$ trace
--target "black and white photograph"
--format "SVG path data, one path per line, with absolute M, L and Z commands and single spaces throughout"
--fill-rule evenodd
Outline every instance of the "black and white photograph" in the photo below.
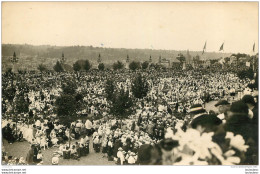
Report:
M 2 12 L 1 81 L 1 166 L 35 166 L 37 171 L 37 166 L 115 166 L 128 165 L 138 166 L 142 165 L 193 166 L 214 166 L 259 165 L 258 141 L 259 123 L 258 117 L 259 5 L 258 1 L 252 2 L 88 2 L 28 2 L 2 1 L 1 8 Z

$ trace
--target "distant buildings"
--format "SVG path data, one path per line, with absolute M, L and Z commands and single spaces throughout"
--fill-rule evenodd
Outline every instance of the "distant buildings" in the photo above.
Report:
M 171 65 L 170 60 L 169 60 L 165 58 L 161 58 L 161 57 L 160 55 L 158 64 L 166 68 L 171 68 Z

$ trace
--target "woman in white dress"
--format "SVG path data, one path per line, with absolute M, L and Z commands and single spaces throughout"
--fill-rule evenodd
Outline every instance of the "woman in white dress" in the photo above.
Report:
M 33 134 L 33 130 L 32 125 L 29 125 L 29 127 L 27 127 L 27 129 L 25 133 L 25 137 L 24 138 L 30 143 L 32 143 L 33 138 L 34 140 Z
M 37 144 L 40 144 L 41 142 L 41 138 L 42 134 L 43 134 L 41 130 L 38 129 L 35 136 Z
M 58 145 L 57 142 L 58 144 L 58 139 L 57 139 L 55 130 L 53 129 L 50 134 L 51 141 L 54 146 L 58 146 Z
M 40 147 L 43 148 L 44 148 L 44 151 L 46 146 L 48 149 L 48 145 L 46 136 L 42 136 L 40 140 Z

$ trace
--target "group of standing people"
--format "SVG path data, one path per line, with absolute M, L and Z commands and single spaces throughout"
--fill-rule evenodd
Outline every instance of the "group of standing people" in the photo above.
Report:
M 118 119 L 109 114 L 111 103 L 106 97 L 105 82 L 109 79 L 114 79 L 116 90 L 122 89 L 126 91 L 132 96 L 131 83 L 136 72 L 109 72 L 104 76 L 99 72 L 91 72 L 80 75 L 75 82 L 77 92 L 83 93 L 83 110 L 76 113 L 86 115 L 86 119 L 74 121 L 66 124 L 61 124 L 62 120 L 57 119 L 54 114 L 56 97 L 60 95 L 63 78 L 75 78 L 75 73 L 51 74 L 44 74 L 40 76 L 33 74 L 21 74 L 16 83 L 25 80 L 29 86 L 24 89 L 16 88 L 14 96 L 24 94 L 25 99 L 29 104 L 30 113 L 19 116 L 18 121 L 7 117 L 12 109 L 8 96 L 4 95 L 3 116 L 2 124 L 3 136 L 10 144 L 19 141 L 25 140 L 29 142 L 31 147 L 26 158 L 27 164 L 41 164 L 43 160 L 42 150 L 53 147 L 59 148 L 54 152 L 52 163 L 55 165 L 59 164 L 59 158 L 79 160 L 90 153 L 89 149 L 91 145 L 96 153 L 101 153 L 110 161 L 114 161 L 118 164 L 165 164 L 164 151 L 178 146 L 177 139 L 166 140 L 172 130 L 173 134 L 190 129 L 197 129 L 207 132 L 214 132 L 214 141 L 220 144 L 223 137 L 228 131 L 241 135 L 250 147 L 247 156 L 258 154 L 258 148 L 254 148 L 257 143 L 258 113 L 257 102 L 253 95 L 253 89 L 248 89 L 249 79 L 239 79 L 234 73 L 217 71 L 216 72 L 191 70 L 186 72 L 180 71 L 170 71 L 160 72 L 148 70 L 150 71 L 137 72 L 147 79 L 149 90 L 147 96 L 138 100 L 133 107 L 134 112 L 126 119 Z M 206 111 L 203 105 L 211 100 L 220 100 L 217 104 L 218 112 Z M 9 78 L 4 76 L 3 85 L 8 93 L 13 83 Z M 240 160 L 244 164 L 256 164 L 256 157 Z M 235 96 L 239 101 L 235 102 Z

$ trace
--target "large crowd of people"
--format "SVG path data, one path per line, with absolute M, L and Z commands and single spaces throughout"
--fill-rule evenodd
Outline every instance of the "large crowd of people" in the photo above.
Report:
M 3 137 L 11 144 L 20 141 L 28 141 L 31 148 L 26 157 L 19 158 L 8 156 L 8 152 L 2 149 L 3 156 L 2 163 L 10 165 L 29 164 L 29 165 L 44 164 L 44 158 L 42 153 L 45 149 L 57 147 L 53 151 L 52 165 L 59 165 L 59 158 L 80 160 L 87 157 L 89 153 L 102 153 L 108 160 L 120 165 L 130 165 L 137 164 L 146 165 L 150 164 L 177 165 L 222 165 L 245 164 L 258 164 L 258 89 L 252 89 L 247 86 L 254 82 L 249 79 L 239 79 L 235 73 L 229 71 L 206 69 L 192 70 L 168 70 L 164 71 L 148 70 L 132 71 L 128 70 L 103 72 L 95 71 L 76 73 L 68 72 L 58 73 L 52 72 L 40 74 L 36 73 L 25 73 L 17 74 L 7 73 L 2 76 L 2 87 L 3 91 L 2 106 L 2 127 Z M 132 98 L 131 84 L 136 74 L 141 74 L 146 80 L 149 85 L 147 96 L 141 99 L 136 99 L 133 108 L 133 113 L 124 119 L 119 119 L 110 113 L 111 102 L 107 97 L 105 89 L 107 80 L 113 79 L 117 90 L 128 91 Z M 83 94 L 82 106 L 80 110 L 76 111 L 79 119 L 66 123 L 57 116 L 55 105 L 56 100 L 62 92 L 62 86 L 68 78 L 73 80 L 77 92 Z M 29 104 L 27 113 L 12 113 L 15 108 L 13 104 L 21 95 Z M 218 111 L 206 110 L 204 105 L 211 101 L 219 101 L 216 105 Z

